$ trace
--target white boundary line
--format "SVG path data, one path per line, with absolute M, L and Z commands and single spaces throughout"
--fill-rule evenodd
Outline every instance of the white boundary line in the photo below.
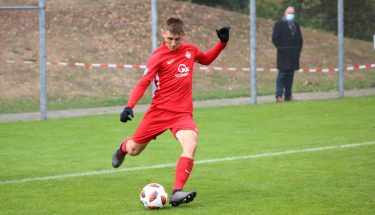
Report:
M 114 169 L 110 170 L 104 170 L 88 172 L 75 173 L 65 174 L 50 176 L 39 177 L 19 179 L 0 181 L 0 185 L 12 184 L 16 184 L 37 181 L 43 181 L 63 179 L 79 177 L 87 176 L 102 175 L 117 173 L 122 172 L 128 172 L 141 170 L 152 169 L 158 169 L 171 167 L 175 167 L 176 163 L 167 163 L 163 164 L 148 166 L 144 166 L 125 168 L 117 170 Z M 375 141 L 369 141 L 371 142 L 354 143 L 352 144 L 338 145 L 322 147 L 310 148 L 293 150 L 289 150 L 281 152 L 276 152 L 266 153 L 251 155 L 232 157 L 216 158 L 218 159 L 201 160 L 195 161 L 195 164 L 200 164 L 213 163 L 238 160 L 259 158 L 279 156 L 286 155 L 312 152 L 330 150 L 344 148 L 351 148 L 363 146 L 368 145 L 374 145 Z

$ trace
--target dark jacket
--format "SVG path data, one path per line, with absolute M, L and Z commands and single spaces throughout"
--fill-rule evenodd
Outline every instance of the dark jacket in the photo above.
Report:
M 300 55 L 303 45 L 303 40 L 299 24 L 295 22 L 296 31 L 293 36 L 290 29 L 289 30 L 288 22 L 284 20 L 275 23 L 273 30 L 272 39 L 273 43 L 277 49 L 277 68 L 280 70 L 298 70 L 300 65 L 299 61 Z

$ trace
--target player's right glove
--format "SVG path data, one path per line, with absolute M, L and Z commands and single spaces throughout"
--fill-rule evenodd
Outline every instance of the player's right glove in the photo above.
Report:
M 128 107 L 125 107 L 122 112 L 120 116 L 120 121 L 125 123 L 125 122 L 129 121 L 133 120 L 131 119 L 135 117 L 134 116 L 132 108 Z
M 228 42 L 229 38 L 229 31 L 230 27 L 226 27 L 228 26 L 221 28 L 218 30 L 216 30 L 218 38 L 223 42 Z

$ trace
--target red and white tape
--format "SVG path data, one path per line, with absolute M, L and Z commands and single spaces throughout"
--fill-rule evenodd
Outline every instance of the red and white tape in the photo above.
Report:
M 64 62 L 52 61 L 48 61 L 47 64 L 48 65 L 66 66 L 73 67 L 95 68 L 110 68 L 123 69 L 127 68 L 136 69 L 145 69 L 146 67 L 146 65 L 139 65 L 133 64 L 135 65 L 125 64 L 121 64 L 93 63 L 89 63 L 69 62 Z M 23 60 L 8 60 L 5 62 L 9 63 L 22 64 L 37 64 L 38 62 L 39 61 Z
M 126 69 L 145 69 L 147 65 L 129 64 L 118 64 L 96 63 L 86 63 L 72 62 L 68 62 L 48 61 L 47 64 L 48 65 L 66 66 L 73 67 L 96 68 L 103 68 Z M 218 71 L 250 71 L 250 68 L 225 67 L 204 66 L 200 66 L 198 70 L 207 71 L 213 70 Z M 339 68 L 305 68 L 297 70 L 299 72 L 322 73 L 326 73 L 337 72 Z M 366 64 L 362 65 L 343 67 L 344 71 L 351 71 L 375 68 L 375 64 Z M 37 64 L 39 61 L 21 60 L 7 60 L 6 63 L 25 64 Z M 261 72 L 265 71 L 269 71 L 274 72 L 279 71 L 275 68 L 257 68 L 257 71 Z

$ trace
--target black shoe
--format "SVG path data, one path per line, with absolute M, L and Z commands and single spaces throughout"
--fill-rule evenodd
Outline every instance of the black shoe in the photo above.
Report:
M 125 154 L 126 155 L 122 150 L 122 143 L 119 148 L 120 149 L 117 149 L 112 158 L 112 165 L 114 168 L 118 168 L 123 162 L 125 158 Z
M 285 98 L 285 101 L 297 101 L 291 96 L 287 98 Z
M 181 189 L 177 189 L 173 191 L 171 196 L 170 199 L 169 203 L 173 206 L 178 206 L 181 204 L 186 204 L 192 201 L 193 201 L 197 194 L 195 191 L 187 192 L 185 192 Z

